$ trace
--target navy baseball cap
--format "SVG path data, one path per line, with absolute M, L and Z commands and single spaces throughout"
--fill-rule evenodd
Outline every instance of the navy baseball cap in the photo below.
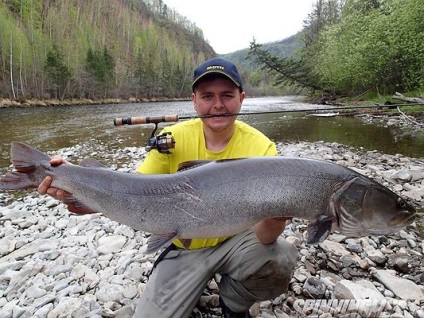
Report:
M 242 82 L 241 78 L 235 65 L 232 63 L 222 58 L 216 57 L 218 58 L 213 58 L 207 61 L 200 65 L 194 70 L 194 74 L 192 86 L 193 92 L 195 87 L 198 82 L 201 79 L 205 76 L 211 74 L 223 75 L 233 81 L 235 85 L 239 87 L 240 91 L 243 91 Z

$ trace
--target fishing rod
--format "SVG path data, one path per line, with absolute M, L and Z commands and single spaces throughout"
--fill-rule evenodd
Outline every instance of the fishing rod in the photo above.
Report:
M 424 105 L 424 103 L 412 103 L 407 104 L 393 104 L 383 105 L 377 104 L 370 106 L 354 106 L 332 107 L 323 108 L 301 109 L 280 110 L 272 111 L 246 112 L 217 114 L 196 115 L 184 116 L 175 115 L 154 116 L 132 117 L 122 117 L 114 119 L 114 126 L 128 125 L 147 124 L 153 123 L 154 124 L 165 122 L 177 122 L 181 120 L 186 120 L 200 118 L 225 117 L 238 116 L 253 115 L 270 114 L 285 113 L 308 112 L 334 111 L 339 110 L 361 109 L 368 108 L 373 108 L 380 109 L 383 107 L 396 108 L 396 107 Z
M 393 108 L 398 108 L 406 106 L 413 106 L 424 105 L 424 103 L 408 103 L 404 104 L 377 104 L 370 106 L 354 106 L 332 107 L 321 108 L 301 109 L 280 110 L 272 111 L 246 112 L 233 113 L 213 114 L 200 115 L 180 116 L 175 114 L 171 115 L 134 117 L 119 117 L 114 119 L 114 126 L 148 124 L 154 124 L 155 127 L 146 145 L 146 150 L 149 151 L 156 148 L 160 152 L 169 154 L 174 147 L 175 141 L 170 131 L 162 134 L 155 136 L 159 123 L 170 122 L 177 122 L 181 120 L 186 120 L 199 118 L 203 119 L 206 118 L 223 117 L 242 116 L 251 115 L 274 114 L 285 113 L 308 112 L 316 112 L 329 111 L 344 110 L 359 109 L 374 108 L 379 110 L 384 107 Z

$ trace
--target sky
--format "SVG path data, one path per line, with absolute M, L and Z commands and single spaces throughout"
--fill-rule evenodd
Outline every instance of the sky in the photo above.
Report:
M 203 31 L 204 37 L 218 54 L 225 54 L 249 47 L 250 42 L 255 39 L 257 44 L 262 44 L 281 40 L 295 34 L 303 28 L 303 22 L 311 11 L 314 0 L 262 0 L 258 1 L 240 0 L 162 0 L 166 5 L 196 24 Z

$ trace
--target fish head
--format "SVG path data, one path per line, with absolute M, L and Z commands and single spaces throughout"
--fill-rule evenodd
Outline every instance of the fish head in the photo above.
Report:
M 337 226 L 339 231 L 345 235 L 354 237 L 372 235 L 385 235 L 396 232 L 402 229 L 413 222 L 416 216 L 416 211 L 408 202 L 387 188 L 374 181 L 363 176 L 357 176 L 346 182 L 333 196 L 332 204 L 337 220 Z

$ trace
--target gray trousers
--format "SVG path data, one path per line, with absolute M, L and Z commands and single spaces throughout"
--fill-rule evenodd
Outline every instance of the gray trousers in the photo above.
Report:
M 133 318 L 164 318 L 169 317 L 178 318 L 189 317 L 192 312 L 210 279 L 217 273 L 222 275 L 219 285 L 220 295 L 227 306 L 234 312 L 242 312 L 247 310 L 257 301 L 272 299 L 286 292 L 298 259 L 298 250 L 292 245 L 280 237 L 275 243 L 264 245 L 259 242 L 253 230 L 248 230 L 233 237 L 215 247 L 206 248 L 195 250 L 171 250 L 157 266 L 153 271 L 137 306 Z

